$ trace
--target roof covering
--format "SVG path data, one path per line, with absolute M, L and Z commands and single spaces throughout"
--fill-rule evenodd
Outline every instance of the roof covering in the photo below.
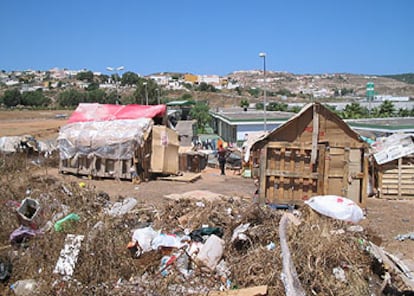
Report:
M 131 119 L 148 118 L 161 117 L 165 115 L 166 111 L 166 105 L 138 105 L 136 104 L 124 105 L 104 104 L 94 103 L 80 103 L 75 111 L 73 112 L 68 121 L 68 123 L 80 122 L 103 121 L 107 121 Z

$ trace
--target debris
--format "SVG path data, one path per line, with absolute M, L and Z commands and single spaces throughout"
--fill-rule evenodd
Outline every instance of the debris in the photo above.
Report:
M 75 214 L 76 213 L 72 213 L 68 215 L 60 220 L 57 221 L 54 225 L 54 230 L 58 232 L 63 230 L 66 223 L 73 221 L 79 221 L 80 219 L 79 215 Z
M 333 274 L 337 280 L 341 281 L 342 282 L 347 282 L 345 274 L 345 271 L 340 267 L 335 267 L 333 270 Z
M 356 203 L 349 199 L 342 197 L 334 195 L 324 195 L 322 196 L 315 196 L 305 201 L 305 205 L 306 204 L 319 213 L 335 219 L 356 223 L 363 219 L 364 215 L 362 210 Z
M 10 235 L 10 242 L 13 244 L 23 244 L 27 242 L 28 240 L 37 235 L 43 233 L 42 231 L 33 229 L 29 227 L 21 225 L 20 227 L 13 231 Z
M 283 259 L 283 271 L 281 275 L 282 280 L 284 284 L 286 296 L 306 295 L 306 294 L 299 280 L 296 269 L 291 259 L 290 251 L 288 246 L 286 232 L 289 220 L 286 215 L 282 216 L 279 226 L 280 239 L 281 251 L 281 255 Z
M 10 278 L 12 271 L 12 264 L 9 258 L 6 258 L 0 257 L 0 282 L 6 282 Z
M 212 234 L 201 248 L 196 258 L 196 262 L 199 262 L 206 266 L 211 270 L 214 270 L 221 258 L 223 254 L 225 246 L 225 242 L 220 238 L 216 235 Z
M 396 240 L 403 241 L 407 239 L 414 240 L 414 232 L 410 232 L 412 233 L 402 234 L 400 234 L 395 237 Z
M 134 256 L 136 258 L 140 257 L 144 252 L 148 252 L 152 250 L 151 244 L 154 238 L 158 236 L 159 232 L 155 231 L 151 226 L 143 228 L 137 229 L 133 232 L 132 239 L 133 240 L 129 243 L 128 248 L 130 249 Z
M 10 287 L 13 291 L 15 295 L 20 296 L 28 296 L 33 295 L 33 294 L 36 290 L 38 286 L 37 282 L 33 279 L 28 279 L 24 280 L 19 280 L 10 286 Z
M 81 244 L 84 238 L 84 235 L 67 234 L 64 244 L 64 246 L 60 253 L 60 256 L 56 264 L 55 268 L 53 272 L 61 275 L 65 277 L 72 277 L 74 270 L 80 250 Z
M 204 242 L 205 241 L 205 237 L 210 235 L 214 234 L 220 237 L 224 236 L 223 235 L 223 231 L 221 228 L 215 227 L 207 227 L 207 226 L 195 230 L 193 231 L 189 234 L 190 238 L 194 241 L 200 242 Z
M 115 202 L 109 210 L 107 210 L 107 213 L 111 216 L 121 216 L 127 213 L 133 209 L 136 205 L 137 204 L 137 200 L 135 198 L 129 197 L 120 202 Z
M 40 213 L 41 211 L 41 207 L 38 201 L 30 198 L 25 198 L 21 203 L 17 211 L 19 222 L 23 225 L 30 227 L 34 229 L 38 229 L 40 224 L 42 223 L 41 218 L 42 220 L 42 217 Z

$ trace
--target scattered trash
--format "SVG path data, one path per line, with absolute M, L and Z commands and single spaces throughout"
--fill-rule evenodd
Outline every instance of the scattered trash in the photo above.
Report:
M 132 255 L 136 258 L 140 257 L 143 253 L 151 251 L 152 249 L 151 242 L 152 244 L 153 239 L 159 235 L 159 232 L 155 231 L 151 226 L 143 228 L 137 229 L 133 232 L 132 239 L 132 241 L 128 244 L 128 248 L 130 249 Z
M 25 280 L 19 280 L 10 286 L 11 290 L 13 290 L 14 294 L 18 296 L 29 296 L 33 294 L 36 290 L 38 286 L 37 282 L 33 279 L 27 279 Z
M 56 264 L 55 268 L 53 272 L 61 275 L 65 277 L 71 277 L 74 271 L 74 270 L 80 250 L 81 244 L 84 238 L 84 235 L 67 234 L 64 244 L 64 246 L 60 253 L 60 256 Z
M 72 221 L 79 221 L 80 219 L 79 215 L 75 214 L 76 213 L 71 213 L 62 219 L 57 221 L 54 225 L 54 227 L 55 231 L 59 232 L 63 230 L 66 224 Z
M 269 208 L 277 210 L 286 210 L 293 211 L 295 209 L 295 205 L 293 204 L 294 205 L 288 204 L 275 204 L 270 203 L 266 204 Z
M 349 199 L 342 197 L 334 195 L 325 195 L 321 196 L 315 196 L 304 202 L 318 213 L 325 215 L 332 218 L 349 222 L 357 223 L 363 219 L 364 215 L 362 210 L 356 203 Z
M 334 268 L 333 269 L 333 274 L 337 280 L 341 281 L 342 282 L 347 282 L 345 272 L 341 267 L 336 267 Z
M 207 225 L 203 225 L 203 227 L 195 230 L 193 231 L 189 234 L 190 238 L 194 241 L 200 242 L 204 242 L 207 236 L 214 234 L 220 237 L 224 236 L 223 235 L 223 231 L 221 228 L 213 227 L 208 227 Z
M 9 258 L 6 258 L 0 257 L 0 282 L 6 282 L 10 278 L 12 271 L 12 264 Z
M 10 234 L 10 242 L 13 244 L 23 244 L 33 237 L 39 234 L 40 234 L 44 233 L 40 230 L 33 229 L 29 227 L 22 225 L 20 226 Z
M 25 198 L 21 203 L 17 211 L 19 221 L 22 225 L 30 227 L 37 230 L 42 223 L 41 218 L 42 220 L 41 211 L 41 207 L 38 201 L 30 198 Z
M 168 249 L 179 248 L 182 246 L 180 238 L 175 235 L 171 234 L 166 234 L 160 233 L 152 240 L 151 245 L 152 249 L 155 250 L 161 250 L 161 248 Z
M 107 210 L 107 213 L 111 216 L 121 216 L 127 213 L 133 209 L 136 205 L 137 204 L 137 200 L 135 198 L 129 197 L 130 198 L 125 198 L 123 201 L 119 202 L 115 202 L 109 210 Z
M 414 240 L 414 232 L 410 232 L 412 233 L 402 234 L 400 234 L 395 237 L 396 240 L 403 241 L 407 239 Z
M 65 194 L 69 196 L 71 196 L 74 194 L 64 185 L 62 185 L 62 189 Z
M 199 207 L 205 207 L 205 204 L 203 202 L 199 201 L 195 203 L 197 204 L 196 205 Z
M 273 242 L 271 242 L 265 247 L 269 250 L 274 250 L 276 247 L 275 243 Z
M 201 248 L 196 258 L 196 261 L 201 263 L 205 266 L 209 268 L 210 270 L 214 270 L 221 258 L 223 254 L 225 246 L 225 242 L 219 237 L 213 234 L 209 236 L 209 237 L 205 243 Z
M 350 225 L 352 226 L 348 226 L 346 230 L 349 232 L 363 232 L 364 230 L 363 226 L 359 225 Z

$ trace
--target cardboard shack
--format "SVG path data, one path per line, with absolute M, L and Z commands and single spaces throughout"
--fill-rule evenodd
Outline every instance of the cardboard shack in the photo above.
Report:
M 373 184 L 377 190 L 378 197 L 390 199 L 414 199 L 414 184 L 413 180 L 414 170 L 414 134 L 394 134 L 386 138 L 383 138 L 377 141 L 372 145 L 374 160 L 374 180 Z
M 253 166 L 253 177 L 259 177 L 259 197 L 262 202 L 289 204 L 299 204 L 315 195 L 337 195 L 349 198 L 362 207 L 366 206 L 368 171 L 368 146 L 341 118 L 319 103 L 307 104 L 298 114 L 252 145 L 251 151 Z
M 81 103 L 70 117 L 67 124 L 60 129 L 58 140 L 60 155 L 59 171 L 63 173 L 71 173 L 96 177 L 104 177 L 124 179 L 136 179 L 144 180 L 149 179 L 151 174 L 155 173 L 166 174 L 176 174 L 178 170 L 178 150 L 179 146 L 178 135 L 175 131 L 166 126 L 166 105 L 160 105 L 149 106 L 143 105 L 117 105 L 90 103 Z

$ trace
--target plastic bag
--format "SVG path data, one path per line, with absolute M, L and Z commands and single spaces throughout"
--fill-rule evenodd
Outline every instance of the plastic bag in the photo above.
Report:
M 159 232 L 155 231 L 151 226 L 143 228 L 137 229 L 133 232 L 132 238 L 133 242 L 137 242 L 139 246 L 142 251 L 142 253 L 151 251 L 152 249 L 151 244 L 153 239 L 159 235 Z
M 305 201 L 305 205 L 306 204 L 319 213 L 335 219 L 356 223 L 363 219 L 364 215 L 362 210 L 356 203 L 351 200 L 347 198 L 334 195 L 324 195 L 322 196 L 315 196 Z

